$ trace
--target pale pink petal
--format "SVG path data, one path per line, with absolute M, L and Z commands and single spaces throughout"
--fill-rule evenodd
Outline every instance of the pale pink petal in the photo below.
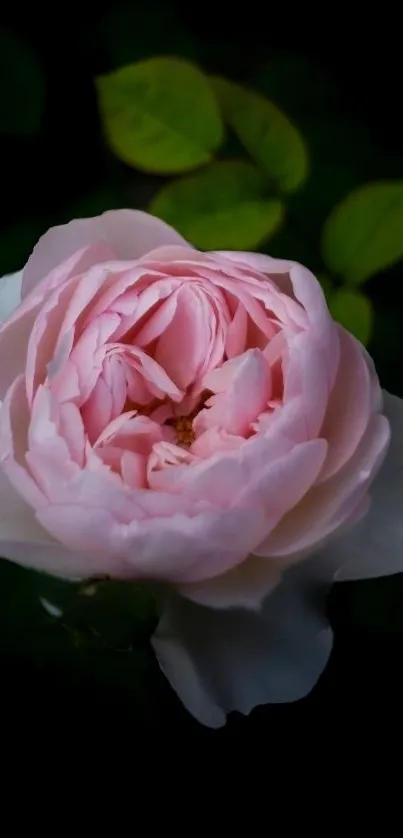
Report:
M 251 546 L 255 541 L 255 532 L 261 532 L 264 523 L 262 510 L 256 509 L 242 509 L 237 510 L 213 511 L 200 512 L 192 518 L 182 514 L 177 514 L 167 519 L 156 518 L 139 523 L 133 522 L 128 528 L 126 541 L 124 547 L 124 554 L 133 565 L 140 578 L 152 578 L 170 581 L 174 584 L 185 582 L 194 582 L 221 575 L 242 562 L 251 551 Z
M 24 296 L 50 271 L 81 248 L 96 242 L 106 242 L 118 259 L 125 260 L 139 258 L 159 245 L 178 245 L 186 247 L 186 243 L 178 233 L 162 221 L 148 214 L 135 210 L 107 211 L 98 217 L 74 220 L 65 225 L 53 227 L 41 237 L 29 259 L 24 272 L 23 287 Z
M 186 389 L 198 376 L 204 360 L 210 349 L 211 337 L 211 309 L 206 303 L 206 297 L 198 291 L 197 287 L 190 284 L 181 287 L 177 293 L 177 303 L 174 315 L 158 341 L 155 353 L 155 359 L 167 372 L 171 379 L 182 389 Z
M 40 266 L 35 260 L 36 247 L 40 247 L 41 239 L 40 239 L 24 269 L 22 283 L 22 298 L 31 297 L 36 302 L 44 300 L 47 294 L 66 283 L 71 278 L 78 277 L 95 266 L 104 263 L 113 258 L 113 252 L 105 242 L 99 241 L 86 244 L 72 250 L 68 257 L 59 261 L 53 262 L 49 269 L 45 269 L 43 273 L 39 270 Z M 31 259 L 35 264 L 35 269 L 38 268 L 36 279 L 31 283 Z
M 256 551 L 257 555 L 268 557 L 283 557 L 288 563 L 299 559 L 307 550 L 316 551 L 326 538 L 344 524 L 354 523 L 354 518 L 361 516 L 361 502 L 365 499 L 366 493 L 385 456 L 390 437 L 388 422 L 385 417 L 376 415 L 372 417 L 367 430 L 353 457 L 340 471 L 327 481 L 312 488 L 295 508 L 290 511 Z
M 89 397 L 81 408 L 81 413 L 84 423 L 86 433 L 91 444 L 94 444 L 106 427 L 116 416 L 113 412 L 113 401 L 111 392 L 105 383 L 104 379 L 101 375 L 98 379 Z
M 59 496 L 73 479 L 79 475 L 81 467 L 72 459 L 66 440 L 61 436 L 59 428 L 59 406 L 48 389 L 41 385 L 36 392 L 32 408 L 31 419 L 28 430 L 28 449 L 25 459 L 30 471 L 39 487 L 49 500 L 57 502 Z
M 265 601 L 260 612 L 241 609 L 214 610 L 202 607 L 174 595 L 166 597 L 160 622 L 152 639 L 152 644 L 162 670 L 188 711 L 203 724 L 217 729 L 225 724 L 227 714 L 233 711 L 249 714 L 256 706 L 272 703 L 295 701 L 307 695 L 314 686 L 326 665 L 332 646 L 332 633 L 325 617 L 325 591 L 318 597 L 316 576 L 310 579 L 305 566 L 303 584 L 297 571 L 288 572 L 284 580 Z
M 322 345 L 322 350 L 325 356 L 328 373 L 328 388 L 332 388 L 338 366 L 339 351 L 336 327 L 329 314 L 323 292 L 319 283 L 310 271 L 300 264 L 283 260 L 276 260 L 260 254 L 234 253 L 226 252 L 221 255 L 236 267 L 248 266 L 253 270 L 265 274 L 273 280 L 284 294 L 291 293 L 304 309 L 308 318 L 311 328 Z M 292 309 L 295 313 L 297 309 Z
M 258 433 L 263 434 L 268 438 L 275 436 L 282 436 L 295 442 L 296 443 L 308 441 L 308 431 L 305 419 L 305 411 L 302 394 L 290 400 L 285 404 L 273 404 L 271 410 L 266 411 L 259 415 L 257 422 L 253 426 Z
M 111 566 L 108 556 L 102 555 L 98 552 L 94 553 L 82 552 L 67 549 L 58 542 L 50 538 L 49 534 L 45 532 L 42 541 L 31 542 L 17 539 L 0 541 L 0 548 L 2 556 L 24 567 L 31 568 L 60 578 L 75 580 L 114 575 L 118 578 L 125 578 L 125 569 L 121 570 Z M 127 578 L 131 578 L 129 572 Z
M 107 310 L 114 311 L 122 315 L 122 321 L 127 316 L 134 317 L 134 323 L 144 313 L 139 310 L 139 297 L 141 292 L 146 292 L 149 286 L 154 287 L 164 283 L 166 277 L 159 272 L 148 270 L 136 261 L 115 261 L 101 265 L 101 271 L 98 267 L 97 273 L 104 277 L 91 301 L 91 305 L 83 322 L 83 328 L 95 317 Z
M 123 450 L 131 451 L 143 455 L 149 455 L 151 450 L 154 445 L 164 439 L 166 429 L 162 427 L 148 417 L 140 415 L 135 415 L 132 411 L 121 415 L 112 421 L 104 430 L 96 442 L 97 446 L 107 443 L 119 447 Z
M 198 462 L 198 458 L 188 449 L 176 444 L 176 434 L 173 440 L 163 440 L 154 445 L 147 462 L 147 477 L 148 485 L 153 491 L 158 490 L 164 491 L 166 483 L 166 475 L 168 475 L 168 485 L 170 485 L 170 477 L 172 473 L 181 474 L 191 465 Z
M 119 315 L 111 312 L 106 312 L 90 323 L 72 349 L 68 362 L 52 380 L 52 393 L 61 402 L 74 398 L 72 394 L 77 385 L 79 392 L 77 402 L 79 406 L 83 405 L 89 397 L 103 369 L 106 349 L 105 344 L 113 333 L 119 320 Z M 65 379 L 73 376 L 73 391 Z
M 35 509 L 47 502 L 46 498 L 27 469 L 25 456 L 28 446 L 28 433 L 30 418 L 30 414 L 27 401 L 24 375 L 16 379 L 7 392 L 5 399 L 0 409 L 0 466 L 13 486 L 25 501 Z
M 243 560 L 248 551 L 254 524 L 260 517 L 256 512 L 240 513 L 203 513 L 193 518 L 178 514 L 165 518 L 137 520 L 132 512 L 132 522 L 127 524 L 122 521 L 124 510 L 120 510 L 120 521 L 117 508 L 113 511 L 108 504 L 107 492 L 103 495 L 92 497 L 90 504 L 85 496 L 84 501 L 77 497 L 70 503 L 59 503 L 43 508 L 37 513 L 39 521 L 53 536 L 72 549 L 94 551 L 110 555 L 110 575 L 122 575 L 124 566 L 126 575 L 139 579 L 160 579 L 175 582 L 200 580 L 207 573 L 212 576 L 221 574 Z M 134 497 L 141 496 L 147 492 L 131 492 Z M 140 515 L 141 505 L 137 510 L 137 519 Z M 233 536 L 233 544 L 229 542 L 229 535 Z
M 300 421 L 304 424 L 307 437 L 312 439 L 319 435 L 325 415 L 330 391 L 329 384 L 329 371 L 325 354 L 321 345 L 316 343 L 310 332 L 298 334 L 289 342 L 287 368 L 284 377 L 284 403 L 301 398 L 300 404 L 303 414 Z
M 233 506 L 240 496 L 245 486 L 251 483 L 251 479 L 263 470 L 270 469 L 279 458 L 285 457 L 292 451 L 293 445 L 291 441 L 280 437 L 272 440 L 257 437 L 237 448 L 218 452 L 207 460 L 203 460 L 190 468 L 186 466 L 149 473 L 150 488 L 178 494 L 199 501 L 205 499 L 221 508 L 227 508 Z M 183 456 L 188 456 L 190 452 L 184 449 Z
M 250 350 L 223 364 L 220 368 L 213 370 L 205 377 L 203 384 L 205 388 L 219 394 L 212 397 L 207 403 L 208 407 L 199 413 L 194 422 L 195 431 L 197 435 L 204 433 L 208 429 L 214 427 L 224 430 L 229 434 L 237 436 L 247 436 L 251 434 L 252 424 L 268 403 L 271 395 L 271 379 L 269 367 L 262 353 L 258 350 Z
M 134 490 L 147 487 L 146 458 L 144 455 L 130 451 L 125 451 L 122 456 L 121 463 L 122 478 L 125 484 Z
M 43 528 L 36 519 L 34 510 L 23 501 L 0 468 L 0 553 L 2 557 L 18 563 L 23 566 L 49 573 L 56 576 L 75 579 L 108 574 L 109 567 L 105 555 L 81 553 L 70 551 L 54 540 Z
M 261 511 L 263 516 L 261 528 L 256 525 L 250 544 L 255 540 L 255 548 L 251 547 L 247 552 L 253 552 L 287 512 L 299 502 L 317 478 L 326 456 L 327 445 L 324 440 L 315 440 L 295 446 L 288 440 L 280 437 L 271 439 L 255 438 L 244 444 L 239 450 L 217 454 L 199 464 L 166 469 L 149 474 L 149 485 L 153 488 L 183 495 L 192 503 L 206 499 L 222 509 L 230 509 L 247 514 L 248 510 Z
M 259 610 L 263 600 L 279 583 L 281 579 L 281 573 L 274 563 L 253 556 L 249 556 L 243 563 L 230 570 L 222 576 L 217 577 L 196 583 L 178 585 L 177 590 L 185 597 L 199 604 L 221 609 L 239 607 Z
M 171 323 L 176 313 L 178 301 L 178 291 L 174 291 L 164 300 L 161 303 L 156 310 L 138 331 L 135 337 L 136 346 L 143 347 L 161 336 Z
M 257 504 L 266 511 L 267 521 L 267 532 L 277 524 L 286 512 L 294 507 L 304 496 L 315 482 L 325 460 L 327 449 L 327 443 L 323 440 L 319 439 L 297 445 L 287 455 L 278 458 L 275 462 L 262 465 L 245 483 L 245 487 L 237 502 L 241 505 Z
M 321 286 L 311 272 L 301 264 L 288 260 L 282 260 L 261 254 L 241 252 L 220 251 L 213 254 L 216 258 L 222 257 L 232 263 L 237 267 L 246 267 L 257 273 L 263 274 L 274 279 L 283 293 L 291 293 L 303 306 L 311 322 L 322 330 L 326 328 L 330 318 Z
M 168 245 L 155 248 L 147 252 L 144 256 L 140 257 L 140 262 L 155 263 L 162 264 L 166 262 L 172 262 L 185 261 L 189 259 L 196 259 L 196 261 L 200 259 L 200 251 L 193 249 L 191 245 L 186 242 L 184 245 Z
M 357 447 L 366 430 L 371 413 L 373 397 L 373 383 L 370 371 L 362 352 L 361 345 L 347 332 L 338 326 L 341 353 L 339 367 L 334 386 L 327 405 L 325 419 L 320 433 L 329 443 L 328 456 L 320 480 L 326 480 L 347 462 Z
M 383 464 L 370 490 L 371 506 L 369 512 L 351 532 L 342 537 L 331 542 L 321 555 L 324 561 L 333 561 L 341 568 L 337 575 L 337 580 L 343 581 L 352 579 L 371 578 L 403 572 L 402 480 L 403 476 L 403 400 L 384 392 L 384 409 L 391 426 L 391 440 L 390 447 Z
M 250 268 L 252 271 L 265 274 L 289 274 L 291 268 L 295 267 L 297 263 L 289 260 L 282 260 L 263 254 L 240 251 L 216 251 L 209 254 L 218 258 L 222 257 L 240 267 Z
M 243 437 L 230 435 L 226 432 L 215 427 L 212 427 L 200 435 L 192 444 L 190 448 L 192 454 L 198 457 L 205 459 L 221 451 L 238 449 L 245 441 Z
M 127 395 L 127 386 L 125 365 L 123 360 L 117 353 L 114 355 L 108 355 L 105 360 L 103 367 L 103 374 L 105 382 L 111 393 L 112 399 L 112 415 L 116 416 L 123 410 Z
M 127 363 L 133 366 L 136 371 L 140 372 L 150 391 L 156 398 L 162 399 L 167 396 L 175 402 L 181 401 L 182 396 L 182 392 L 172 380 L 161 365 L 144 351 L 134 346 L 124 346 L 122 352 L 122 356 Z
M 244 306 L 239 302 L 232 320 L 227 329 L 225 344 L 225 349 L 228 359 L 240 354 L 246 349 L 247 328 L 248 318 Z
M 33 323 L 28 340 L 25 370 L 28 401 L 30 405 L 37 387 L 45 381 L 49 365 L 56 360 L 60 353 L 65 360 L 72 349 L 74 338 L 74 331 L 71 327 L 61 332 L 65 315 L 65 310 L 75 292 L 76 280 L 72 280 L 65 285 L 57 288 L 46 298 Z M 58 363 L 54 363 L 51 367 L 54 378 L 63 366 Z
M 71 458 L 81 467 L 84 467 L 85 451 L 85 433 L 83 421 L 80 411 L 74 403 L 65 403 L 59 407 L 59 430 L 61 435 L 65 440 L 67 444 Z

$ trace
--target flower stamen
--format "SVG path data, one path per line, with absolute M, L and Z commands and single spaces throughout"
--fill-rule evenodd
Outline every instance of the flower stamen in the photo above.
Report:
M 179 417 L 171 423 L 174 428 L 176 433 L 176 443 L 181 446 L 186 447 L 190 447 L 195 439 L 195 434 L 193 428 L 192 419 L 189 417 Z

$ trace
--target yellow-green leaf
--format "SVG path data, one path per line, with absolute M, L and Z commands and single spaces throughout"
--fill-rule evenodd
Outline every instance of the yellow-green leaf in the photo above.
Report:
M 161 190 L 152 202 L 149 208 L 150 212 L 172 225 L 193 245 L 203 250 L 226 249 L 252 249 L 276 231 L 280 225 L 283 215 L 283 208 L 280 201 L 261 197 L 262 187 L 260 174 L 253 165 L 242 161 L 229 161 L 220 163 L 214 163 L 194 174 L 172 182 Z
M 346 289 L 341 289 L 334 292 L 328 298 L 328 305 L 333 318 L 337 321 L 356 337 L 362 344 L 367 345 L 372 334 L 374 314 L 371 301 L 363 294 L 358 291 Z
M 403 256 L 403 181 L 380 181 L 365 185 L 353 191 L 339 204 L 333 209 L 326 222 L 323 230 L 322 245 L 323 258 L 330 269 L 344 277 L 349 284 L 358 285 L 379 271 L 390 266 Z
M 106 139 L 116 156 L 129 165 L 158 174 L 170 174 L 184 172 L 210 161 L 212 154 L 223 140 L 223 125 L 218 106 L 208 81 L 201 71 L 191 63 L 177 58 L 156 57 L 123 67 L 96 80 L 101 118 Z
M 224 116 L 254 160 L 260 165 L 281 190 L 287 193 L 296 191 L 308 176 L 308 158 L 305 144 L 299 132 L 280 109 L 273 103 L 260 94 L 220 77 L 214 77 L 211 82 L 222 108 Z

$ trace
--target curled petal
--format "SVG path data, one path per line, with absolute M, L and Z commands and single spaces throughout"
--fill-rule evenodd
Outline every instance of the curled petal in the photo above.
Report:
M 262 353 L 258 350 L 248 350 L 244 354 L 224 363 L 220 368 L 213 370 L 204 378 L 204 386 L 217 394 L 208 402 L 211 406 L 200 412 L 194 423 L 195 433 L 200 434 L 213 427 L 221 429 L 234 436 L 246 436 L 250 435 L 253 423 L 264 409 L 271 396 L 271 380 L 269 367 Z

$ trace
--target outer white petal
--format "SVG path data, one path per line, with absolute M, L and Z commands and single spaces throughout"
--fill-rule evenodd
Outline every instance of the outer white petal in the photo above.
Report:
M 227 714 L 233 710 L 247 715 L 257 705 L 298 700 L 310 692 L 326 665 L 332 646 L 332 633 L 325 617 L 325 597 L 328 586 L 318 579 L 318 566 L 316 562 L 307 562 L 285 574 L 283 581 L 265 601 L 260 612 L 239 609 L 213 610 L 200 606 L 174 595 L 167 598 L 162 617 L 153 638 L 152 643 L 162 670 L 187 709 L 204 725 L 217 728 L 225 724 Z
M 4 321 L 9 315 L 21 302 L 21 293 L 22 271 L 16 273 L 4 276 L 0 280 L 0 323 Z
M 324 560 L 339 566 L 336 576 L 336 581 L 352 580 L 382 576 L 403 572 L 403 400 L 384 392 L 384 412 L 388 418 L 391 426 L 391 443 L 385 460 L 370 490 L 371 504 L 368 514 L 349 533 L 331 543 L 321 554 Z

